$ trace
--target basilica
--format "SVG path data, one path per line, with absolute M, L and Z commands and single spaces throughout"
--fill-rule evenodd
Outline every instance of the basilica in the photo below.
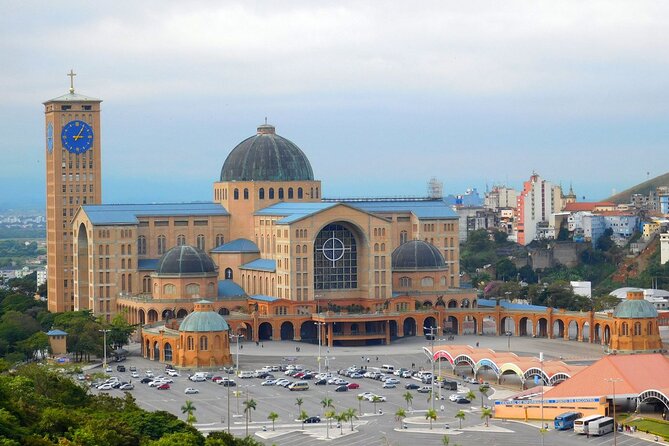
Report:
M 52 311 L 87 309 L 108 320 L 120 311 L 133 324 L 140 325 L 144 356 L 182 366 L 217 365 L 229 362 L 229 335 L 241 335 L 243 341 L 292 340 L 323 343 L 329 345 L 363 345 L 373 343 L 391 343 L 395 338 L 424 335 L 424 327 L 444 327 L 444 309 L 476 306 L 476 293 L 459 288 L 458 216 L 440 199 L 324 199 L 322 183 L 315 177 L 308 157 L 295 143 L 277 134 L 275 127 L 266 123 L 230 151 L 213 185 L 211 201 L 183 203 L 103 204 L 100 197 L 100 100 L 75 93 L 73 84 L 70 93 L 45 102 L 49 143 L 47 154 L 47 196 L 54 202 L 47 219 L 52 228 L 63 222 L 64 233 L 49 231 L 51 254 L 67 262 L 54 270 L 49 288 L 49 305 Z

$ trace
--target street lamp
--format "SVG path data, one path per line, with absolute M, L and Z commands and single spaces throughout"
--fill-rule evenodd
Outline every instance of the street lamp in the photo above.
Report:
M 325 395 L 325 399 L 326 403 L 328 401 L 329 391 L 329 385 L 327 381 L 328 378 L 327 373 L 328 369 L 329 371 L 329 359 L 335 359 L 327 356 L 324 358 L 326 367 L 326 372 Z M 326 439 L 329 439 L 329 428 L 330 420 L 326 418 Z M 320 355 L 319 357 L 319 367 L 320 365 Z M 325 408 L 327 411 L 327 406 Z
M 541 440 L 541 445 L 544 446 L 544 429 L 543 431 L 544 425 L 544 383 L 543 363 L 544 361 L 543 352 L 540 352 L 539 361 L 540 359 L 541 381 L 542 386 L 541 391 L 541 424 L 540 428 Z
M 230 334 L 229 336 L 230 340 L 235 339 L 236 341 L 236 362 L 235 360 L 236 374 L 238 377 L 239 373 L 239 339 L 244 337 L 244 335 L 242 334 Z
M 615 387 L 615 383 L 623 381 L 622 379 L 618 378 L 605 378 L 605 381 L 611 382 L 612 386 L 613 395 L 612 396 L 613 416 L 614 422 L 614 429 L 613 442 L 614 446 L 618 445 L 617 444 L 617 436 L 616 438 L 618 428 L 617 424 L 616 415 L 616 401 L 615 403 L 616 396 Z
M 505 335 L 507 336 L 507 349 L 510 353 L 510 339 L 512 335 L 512 332 L 510 331 L 506 331 Z
M 321 343 L 322 345 L 321 336 L 321 327 L 326 325 L 326 323 L 324 322 L 316 322 L 315 325 L 317 326 L 318 334 L 317 332 L 318 338 L 318 356 L 317 360 L 318 364 L 318 372 L 320 375 L 321 371 Z
M 112 330 L 108 329 L 101 329 L 97 331 L 104 333 L 103 334 L 103 367 L 106 371 L 107 363 L 107 352 L 106 335 Z
M 435 408 L 435 398 L 434 391 L 435 373 L 434 361 L 435 363 L 434 354 L 434 341 L 436 336 L 435 332 L 441 327 L 424 327 L 424 331 L 428 330 L 430 332 L 431 344 L 431 354 L 430 358 L 431 364 L 431 372 L 432 376 L 431 381 L 431 409 L 434 410 Z

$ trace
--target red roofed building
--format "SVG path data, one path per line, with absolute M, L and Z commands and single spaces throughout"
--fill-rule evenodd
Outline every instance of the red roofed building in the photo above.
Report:
M 570 202 L 572 203 L 567 203 L 563 210 L 567 212 L 584 212 L 582 211 L 593 212 L 612 211 L 616 209 L 616 204 L 611 202 Z

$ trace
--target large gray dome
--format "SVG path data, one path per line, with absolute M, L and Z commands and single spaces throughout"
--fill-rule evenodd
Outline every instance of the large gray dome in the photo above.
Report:
M 221 171 L 220 181 L 309 181 L 314 179 L 313 172 L 309 160 L 299 147 L 292 142 L 276 134 L 274 126 L 266 124 L 258 127 L 257 134 L 239 143 L 231 152 L 225 161 Z
M 618 304 L 615 309 L 613 314 L 614 318 L 633 319 L 657 318 L 658 314 L 657 310 L 652 303 L 643 299 L 628 299 Z
M 173 248 L 164 253 L 158 262 L 156 269 L 157 275 L 171 275 L 196 274 L 215 273 L 217 269 L 215 264 L 209 255 L 197 248 L 189 245 L 181 245 Z
M 392 266 L 394 270 L 428 270 L 441 269 L 445 268 L 445 263 L 444 258 L 437 247 L 424 241 L 417 240 L 407 242 L 402 244 L 393 251 L 392 256 Z

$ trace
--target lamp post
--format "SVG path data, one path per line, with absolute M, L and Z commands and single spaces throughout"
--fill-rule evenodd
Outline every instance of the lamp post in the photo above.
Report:
M 235 339 L 236 341 L 236 357 L 235 366 L 236 368 L 235 373 L 238 377 L 239 373 L 239 339 L 244 337 L 244 335 L 240 334 L 230 334 L 229 336 L 230 340 Z
M 316 322 L 315 324 L 317 327 L 318 333 L 318 356 L 317 360 L 318 364 L 318 372 L 320 375 L 321 371 L 321 346 L 322 342 L 321 337 L 321 328 L 327 323 L 323 322 Z
M 325 397 L 325 401 L 328 401 L 329 393 L 329 385 L 327 382 L 328 377 L 327 376 L 327 372 L 329 369 L 329 363 L 330 357 L 327 356 L 324 358 L 326 367 L 326 372 Z M 329 428 L 330 420 L 326 418 L 326 439 L 329 439 Z M 319 367 L 320 365 L 320 356 L 319 358 Z M 324 408 L 327 410 L 327 407 Z
M 106 371 L 107 363 L 107 350 L 106 337 L 107 333 L 111 331 L 110 329 L 100 329 L 99 332 L 103 333 L 103 367 Z
M 230 383 L 228 382 L 226 387 L 227 391 L 227 429 L 229 435 L 230 433 Z
M 539 361 L 540 359 L 541 381 L 542 385 L 541 392 L 541 424 L 540 428 L 541 440 L 541 445 L 544 446 L 544 428 L 543 430 L 544 424 L 544 383 L 543 363 L 544 361 L 543 352 L 540 352 Z
M 617 436 L 616 438 L 618 428 L 617 424 L 616 415 L 616 405 L 615 398 L 616 400 L 615 383 L 623 380 L 619 378 L 606 378 L 605 381 L 611 382 L 613 395 L 612 396 L 613 415 L 614 423 L 614 429 L 613 442 L 614 446 L 618 445 L 617 444 Z
M 510 353 L 510 339 L 512 335 L 512 332 L 510 331 L 506 331 L 505 334 L 507 337 L 507 349 Z
M 434 354 L 434 341 L 436 336 L 435 333 L 441 327 L 424 327 L 424 331 L 428 330 L 430 332 L 431 344 L 431 354 L 430 358 L 431 364 L 431 372 L 432 376 L 431 381 L 431 391 L 430 395 L 431 399 L 431 409 L 434 410 L 435 408 L 435 398 L 434 391 L 435 373 L 434 361 L 435 363 Z

